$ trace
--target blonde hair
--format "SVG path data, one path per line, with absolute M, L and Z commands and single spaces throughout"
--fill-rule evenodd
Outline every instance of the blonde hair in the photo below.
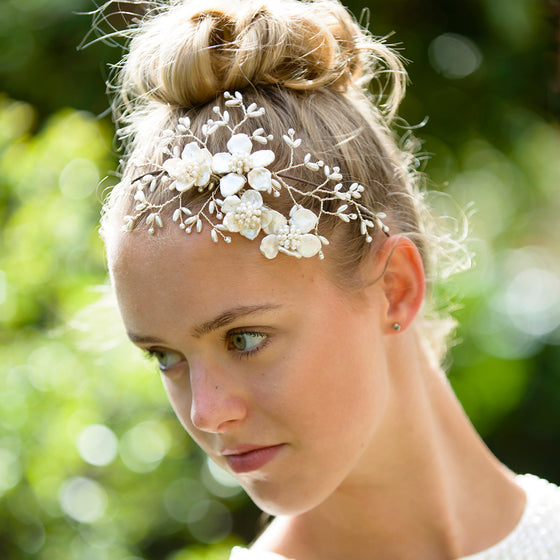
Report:
M 118 137 L 123 143 L 122 182 L 113 189 L 105 207 L 102 228 L 106 232 L 112 219 L 123 216 L 134 206 L 132 182 L 139 174 L 139 162 L 159 163 L 163 158 L 157 138 L 162 130 L 175 128 L 179 118 L 189 116 L 193 130 L 200 132 L 224 91 L 242 91 L 245 99 L 266 109 L 266 116 L 251 123 L 255 127 L 262 126 L 277 139 L 289 128 L 296 129 L 308 152 L 341 168 L 344 176 L 367 187 L 362 200 L 367 207 L 387 212 L 391 232 L 409 236 L 418 246 L 429 280 L 448 273 L 436 258 L 445 245 L 447 260 L 460 269 L 466 259 L 448 255 L 466 252 L 449 235 L 432 232 L 434 223 L 420 191 L 416 155 L 402 147 L 391 128 L 405 91 L 406 75 L 401 58 L 383 41 L 370 36 L 337 0 L 174 0 L 164 3 L 154 1 L 141 21 L 130 32 L 129 50 L 118 70 L 114 107 Z M 329 255 L 346 283 L 351 283 L 353 272 L 371 249 L 354 225 L 326 219 L 321 225 L 336 241 Z M 430 318 L 427 335 L 435 355 L 441 357 L 446 349 L 445 341 L 453 323 L 446 317 Z M 275 165 L 283 166 L 289 156 L 284 143 L 274 144 Z M 216 134 L 208 148 L 214 153 L 224 150 L 226 138 Z M 157 189 L 149 195 L 159 204 L 172 194 L 166 189 Z M 285 211 L 285 199 L 270 199 L 266 205 Z M 191 205 L 200 204 L 200 192 L 189 194 Z M 310 181 L 303 170 L 296 178 Z M 424 321 L 431 314 L 428 308 L 424 312 Z

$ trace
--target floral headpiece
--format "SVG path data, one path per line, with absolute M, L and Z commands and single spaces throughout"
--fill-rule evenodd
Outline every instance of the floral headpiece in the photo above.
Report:
M 318 223 L 323 214 L 336 216 L 345 222 L 360 220 L 360 230 L 368 243 L 372 241 L 370 230 L 376 227 L 388 235 L 388 227 L 383 224 L 386 213 L 372 211 L 358 202 L 365 187 L 355 182 L 345 189 L 342 181 L 343 177 L 338 167 L 331 168 L 322 161 L 314 161 L 308 152 L 300 163 L 296 163 L 296 151 L 302 142 L 291 128 L 282 138 L 290 150 L 290 165 L 284 169 L 274 171 L 268 168 L 276 158 L 273 150 L 253 150 L 253 143 L 265 145 L 274 138 L 266 134 L 263 128 L 257 128 L 250 136 L 237 130 L 250 119 L 263 116 L 265 109 L 253 103 L 246 107 L 240 93 L 224 92 L 225 106 L 243 114 L 242 118 L 234 125 L 228 111 L 217 106 L 212 108 L 218 119 L 209 119 L 202 129 L 203 139 L 197 137 L 191 130 L 189 117 L 180 118 L 175 130 L 167 129 L 161 133 L 162 152 L 169 157 L 156 169 L 132 180 L 137 189 L 134 196 L 136 215 L 125 216 L 125 231 L 130 231 L 141 218 L 145 217 L 150 233 L 163 226 L 162 210 L 171 205 L 177 205 L 172 218 L 186 233 L 201 232 L 205 222 L 209 227 L 212 240 L 231 242 L 230 232 L 236 232 L 253 241 L 262 230 L 266 235 L 261 241 L 260 250 L 270 260 L 280 252 L 297 257 L 323 256 L 322 247 L 329 241 L 318 233 Z M 261 191 L 278 197 L 283 189 L 294 202 L 288 217 L 264 205 Z M 227 143 L 228 152 L 213 154 L 207 149 L 208 138 L 220 128 L 226 128 L 232 134 Z M 286 181 L 310 183 L 288 174 L 302 166 L 321 175 L 309 191 L 302 191 Z M 208 191 L 209 197 L 199 211 L 194 213 L 183 205 L 185 192 L 195 188 L 200 192 Z M 152 204 L 146 197 L 146 188 L 152 193 L 158 186 L 178 193 L 162 204 Z M 313 199 L 320 204 L 318 214 L 304 207 L 301 202 L 306 199 Z M 325 210 L 327 201 L 340 201 L 337 211 Z M 183 145 L 185 140 L 191 140 L 181 149 L 178 144 Z

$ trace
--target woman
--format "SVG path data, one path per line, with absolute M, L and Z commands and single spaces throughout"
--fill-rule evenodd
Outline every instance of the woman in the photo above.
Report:
M 234 476 L 261 509 L 277 517 L 249 550 L 235 549 L 231 558 L 358 559 L 560 558 L 560 492 L 556 486 L 531 476 L 515 476 L 490 453 L 463 413 L 439 366 L 450 321 L 430 315 L 430 285 L 440 272 L 437 253 L 464 250 L 436 233 L 416 186 L 413 155 L 401 150 L 389 128 L 404 92 L 405 74 L 399 58 L 387 46 L 367 35 L 336 0 L 217 1 L 185 1 L 155 7 L 136 28 L 120 73 L 116 114 L 126 148 L 121 183 L 113 190 L 104 212 L 103 229 L 111 275 L 130 340 L 156 358 L 173 408 L 187 431 L 211 458 Z M 371 79 L 384 84 L 376 101 L 365 92 Z

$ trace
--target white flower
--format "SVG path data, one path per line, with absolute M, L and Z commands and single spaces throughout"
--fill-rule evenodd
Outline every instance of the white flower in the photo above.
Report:
M 266 167 L 275 160 L 275 153 L 270 150 L 258 150 L 252 154 L 252 140 L 245 134 L 234 134 L 227 143 L 229 153 L 223 152 L 214 155 L 212 163 L 213 171 L 219 174 L 225 174 L 220 180 L 220 190 L 223 197 L 234 195 L 244 186 L 247 180 L 252 188 L 261 191 L 271 191 L 271 173 Z
M 318 236 L 309 233 L 317 224 L 318 218 L 311 210 L 296 207 L 291 213 L 289 222 L 279 212 L 271 211 L 271 222 L 262 228 L 266 233 L 270 233 L 261 241 L 260 250 L 267 258 L 271 259 L 277 256 L 278 252 L 282 252 L 298 257 L 311 257 L 315 255 L 321 250 L 322 244 Z
M 206 148 L 202 148 L 195 142 L 191 142 L 184 147 L 181 157 L 170 158 L 163 163 L 163 167 L 169 176 L 176 180 L 171 184 L 170 189 L 175 189 L 180 192 L 184 192 L 195 186 L 203 186 L 207 185 L 210 179 L 212 171 L 212 155 Z
M 273 211 L 263 207 L 263 200 L 261 194 L 254 190 L 247 190 L 240 198 L 235 195 L 228 196 L 224 201 L 222 205 L 222 210 L 225 214 L 223 224 L 229 232 L 238 232 L 245 237 L 251 240 L 255 239 L 263 228 L 269 225 L 273 217 Z

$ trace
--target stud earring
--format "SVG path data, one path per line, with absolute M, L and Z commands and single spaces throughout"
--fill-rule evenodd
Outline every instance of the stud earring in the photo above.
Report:
M 401 326 L 398 322 L 394 322 L 396 323 L 393 323 L 393 330 L 395 331 L 399 331 L 401 330 Z

